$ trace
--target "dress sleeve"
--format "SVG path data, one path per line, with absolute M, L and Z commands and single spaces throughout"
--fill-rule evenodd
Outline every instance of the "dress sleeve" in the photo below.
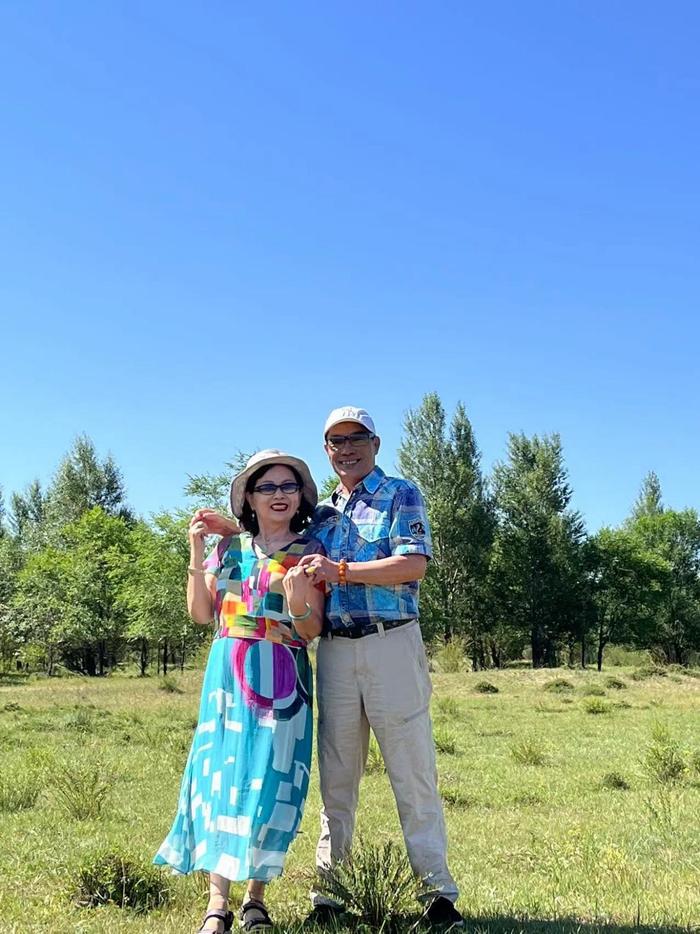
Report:
M 392 507 L 392 519 L 390 533 L 391 555 L 402 555 L 419 554 L 430 558 L 432 554 L 431 536 L 426 507 L 421 493 L 414 484 L 406 482 L 397 494 Z
M 219 540 L 213 547 L 203 562 L 203 567 L 207 574 L 218 576 L 223 565 L 224 557 L 231 543 L 231 536 L 227 536 Z

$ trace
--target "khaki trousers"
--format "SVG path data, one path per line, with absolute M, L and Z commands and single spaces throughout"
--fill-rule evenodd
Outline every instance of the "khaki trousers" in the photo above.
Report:
M 322 802 L 321 831 L 316 854 L 317 867 L 323 870 L 342 857 L 352 844 L 359 787 L 367 756 L 370 726 L 378 741 L 394 794 L 410 863 L 423 885 L 423 897 L 429 899 L 438 893 L 454 901 L 459 894 L 446 862 L 446 832 L 440 797 L 437 788 L 437 775 L 429 707 L 432 690 L 419 624 L 415 621 L 396 628 L 357 639 L 341 638 L 321 638 L 317 655 L 318 749 Z M 312 892 L 315 905 L 330 901 Z

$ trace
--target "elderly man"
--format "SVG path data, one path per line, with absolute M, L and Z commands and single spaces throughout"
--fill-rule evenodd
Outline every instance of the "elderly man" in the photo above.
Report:
M 439 793 L 429 707 L 432 689 L 418 621 L 419 584 L 431 553 L 430 532 L 424 503 L 418 488 L 409 481 L 388 476 L 375 464 L 380 442 L 372 419 L 365 409 L 348 406 L 331 411 L 324 428 L 325 451 L 340 482 L 330 498 L 318 506 L 310 533 L 325 546 L 326 556 L 310 555 L 301 559 L 318 580 L 327 581 L 326 620 L 317 655 L 318 755 L 322 801 L 321 832 L 315 857 L 320 871 L 342 858 L 352 845 L 359 786 L 367 756 L 370 727 L 378 741 L 395 797 L 409 859 L 422 884 L 421 900 L 426 904 L 425 917 L 436 928 L 457 929 L 465 923 L 454 905 L 458 892 L 446 862 L 446 831 Z M 329 921 L 341 907 L 315 892 L 310 920 Z M 208 516 L 211 531 L 227 534 L 234 528 L 226 519 Z

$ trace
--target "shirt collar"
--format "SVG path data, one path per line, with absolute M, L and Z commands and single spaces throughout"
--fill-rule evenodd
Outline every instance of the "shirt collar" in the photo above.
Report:
M 363 485 L 365 490 L 371 494 L 376 492 L 385 476 L 383 470 L 376 465 L 372 471 L 363 478 L 357 485 L 355 489 Z M 339 485 L 331 495 L 331 499 L 334 505 L 337 505 L 340 499 L 347 499 L 342 493 Z

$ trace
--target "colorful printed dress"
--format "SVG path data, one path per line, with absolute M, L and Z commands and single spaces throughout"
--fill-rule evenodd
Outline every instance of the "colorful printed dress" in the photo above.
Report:
M 177 814 L 172 827 L 153 862 L 167 864 L 182 873 L 200 870 L 217 873 L 231 880 L 268 880 L 281 874 L 285 856 L 301 822 L 308 786 L 312 746 L 312 674 L 304 641 L 293 631 L 281 583 L 288 569 L 296 565 L 302 555 L 324 550 L 315 540 L 300 538 L 271 556 L 259 558 L 254 551 L 251 536 L 245 533 L 221 540 L 205 563 L 206 569 L 217 577 L 215 610 L 218 627 L 204 676 L 198 723 L 182 781 Z

